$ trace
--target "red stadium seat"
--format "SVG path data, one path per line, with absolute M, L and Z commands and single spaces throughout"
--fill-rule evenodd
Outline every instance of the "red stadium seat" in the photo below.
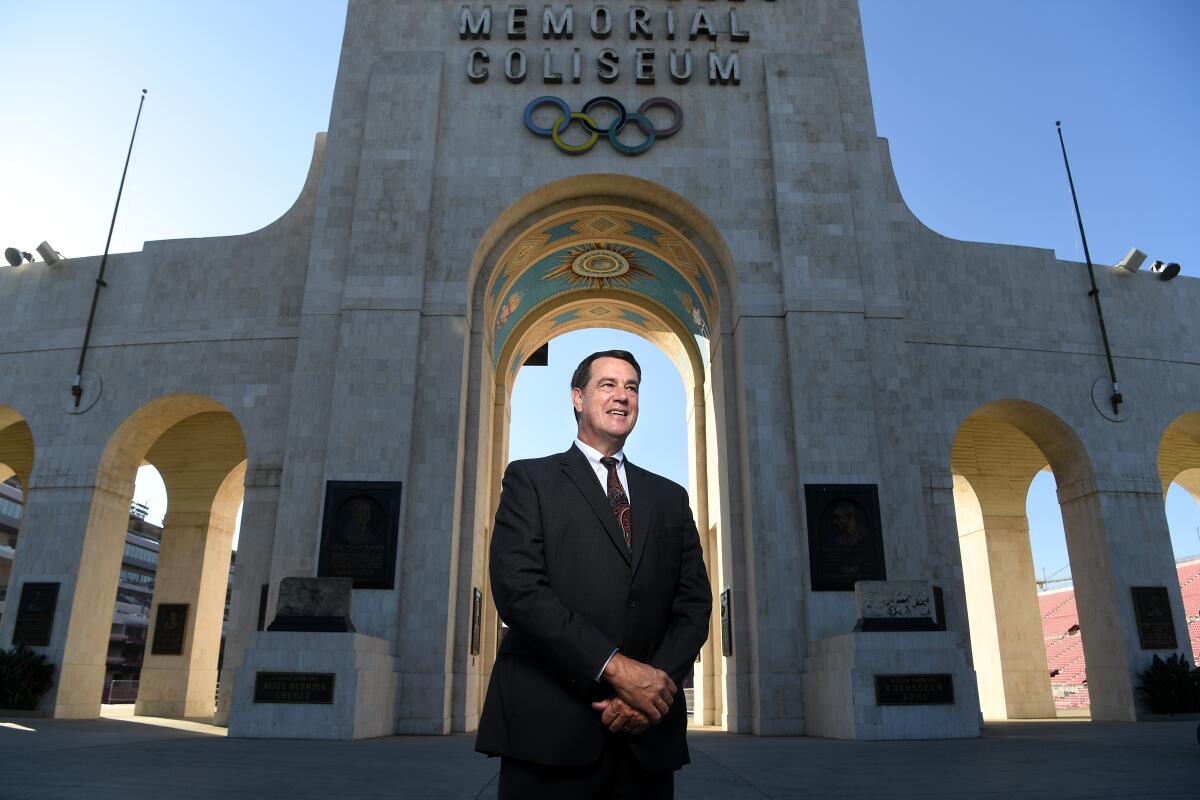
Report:
M 1073 589 L 1064 589 L 1039 594 L 1038 599 L 1043 625 L 1043 635 L 1050 678 L 1056 709 L 1090 708 L 1090 699 L 1086 683 L 1086 667 L 1081 636 L 1078 631 L 1078 612 Z M 1200 559 L 1190 559 L 1177 565 L 1177 572 L 1186 616 L 1191 647 L 1198 666 L 1200 666 Z

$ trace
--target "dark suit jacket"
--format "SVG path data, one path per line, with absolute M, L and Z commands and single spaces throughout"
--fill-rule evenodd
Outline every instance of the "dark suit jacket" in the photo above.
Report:
M 493 668 L 476 741 L 477 751 L 548 765 L 586 765 L 598 759 L 609 735 L 589 703 L 613 694 L 612 688 L 594 679 L 615 646 L 626 656 L 666 671 L 680 689 L 666 717 L 641 735 L 629 737 L 632 750 L 644 768 L 656 771 L 675 770 L 689 761 L 686 743 L 686 713 L 682 684 L 707 636 L 712 599 L 695 523 L 683 487 L 625 461 L 632 516 L 632 557 L 626 553 L 624 540 L 603 488 L 584 455 L 574 445 L 565 454 L 511 463 L 506 471 L 491 542 L 490 571 L 492 590 L 499 614 L 509 627 Z

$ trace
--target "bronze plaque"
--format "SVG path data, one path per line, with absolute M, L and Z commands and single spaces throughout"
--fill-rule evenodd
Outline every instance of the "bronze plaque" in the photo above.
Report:
M 482 595 L 481 590 L 473 586 L 473 596 L 471 612 L 470 655 L 478 655 L 480 651 L 481 625 Z
M 253 703 L 312 704 L 332 704 L 334 695 L 335 673 L 261 672 L 256 672 Z
M 317 577 L 352 578 L 354 589 L 393 589 L 400 513 L 401 482 L 363 482 L 327 481 L 325 506 Z
M 874 676 L 876 700 L 876 705 L 949 705 L 954 703 L 953 676 L 949 674 L 883 674 Z
M 60 583 L 29 583 L 23 584 L 16 612 L 16 617 L 12 637 L 12 643 L 30 646 L 46 646 L 50 644 L 52 628 Z
M 1176 649 L 1178 645 L 1167 588 L 1160 586 L 1154 587 L 1131 587 L 1141 650 Z
M 151 648 L 151 655 L 164 655 L 177 656 L 183 654 L 186 635 L 187 620 L 189 608 L 189 604 L 160 604 L 157 609 L 154 633 Z
M 853 591 L 855 582 L 862 580 L 886 580 L 877 485 L 805 485 L 811 584 L 814 591 Z
M 733 656 L 732 620 L 731 597 L 730 589 L 726 588 L 720 595 L 720 618 L 722 655 L 727 656 Z

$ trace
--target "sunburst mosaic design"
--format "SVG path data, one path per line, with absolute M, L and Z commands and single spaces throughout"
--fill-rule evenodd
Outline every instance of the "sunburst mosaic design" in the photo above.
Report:
M 589 291 L 629 293 L 646 298 L 696 336 L 711 337 L 711 310 L 716 298 L 698 255 L 682 236 L 638 212 L 596 207 L 556 217 L 526 231 L 503 254 L 486 296 L 492 324 L 487 333 L 494 362 L 499 360 L 511 336 L 529 316 L 539 314 L 548 304 L 560 305 L 569 294 L 584 296 Z
M 622 288 L 630 286 L 640 280 L 655 280 L 655 276 L 641 265 L 638 251 L 632 248 L 616 245 L 590 243 L 570 248 L 560 254 L 558 265 L 544 276 L 543 280 L 567 279 L 575 288 Z
M 609 209 L 583 210 L 567 220 L 548 221 L 527 232 L 511 246 L 503 258 L 501 267 L 493 278 L 488 294 L 494 304 L 510 285 L 527 269 L 544 255 L 557 247 L 589 242 L 622 243 L 643 247 L 669 263 L 682 273 L 707 305 L 715 299 L 710 281 L 700 266 L 698 257 L 687 242 L 680 236 L 632 213 Z
M 646 298 L 696 336 L 709 337 L 711 329 L 705 305 L 697 291 L 678 270 L 657 256 L 635 247 L 590 243 L 562 248 L 545 255 L 514 280 L 497 302 L 491 335 L 493 360 L 497 363 L 508 341 L 523 320 L 532 315 L 539 315 L 546 306 L 584 298 L 589 291 L 603 291 L 640 296 Z M 606 318 L 604 311 L 611 310 L 601 302 L 588 308 L 587 315 L 596 319 Z

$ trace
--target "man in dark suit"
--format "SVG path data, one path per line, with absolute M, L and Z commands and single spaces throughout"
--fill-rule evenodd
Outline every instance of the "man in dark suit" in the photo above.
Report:
M 707 636 L 712 597 L 686 489 L 624 460 L 623 444 L 636 423 L 641 367 L 626 351 L 604 351 L 587 357 L 573 374 L 571 391 L 578 429 L 576 442 L 564 454 L 510 463 L 506 472 L 490 548 L 490 577 L 497 609 L 509 628 L 494 665 L 476 742 L 477 751 L 501 757 L 499 799 L 673 798 L 673 772 L 688 762 L 685 702 L 676 693 Z

